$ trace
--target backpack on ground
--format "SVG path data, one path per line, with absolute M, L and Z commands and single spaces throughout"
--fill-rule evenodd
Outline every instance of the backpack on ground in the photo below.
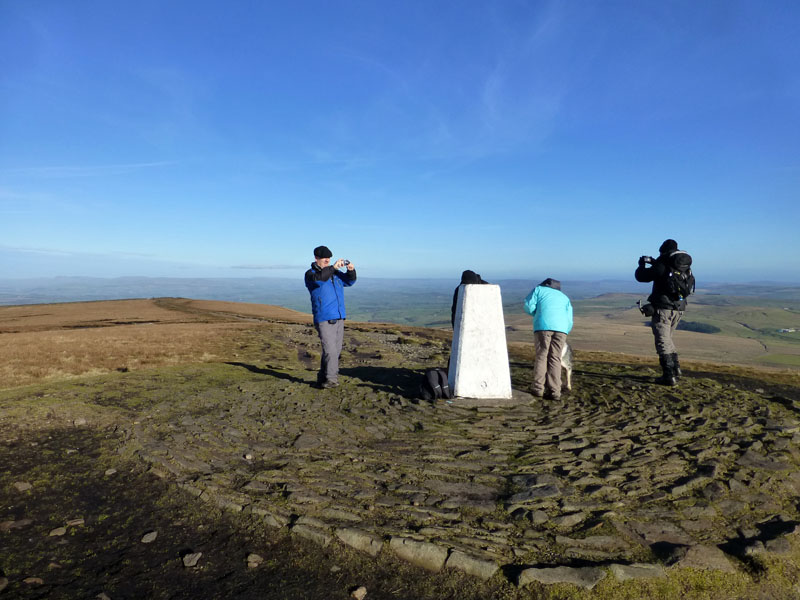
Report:
M 444 369 L 438 368 L 433 368 L 425 371 L 422 382 L 420 386 L 420 397 L 425 400 L 448 399 L 452 398 L 448 381 L 448 374 Z
M 667 274 L 667 285 L 670 295 L 676 300 L 682 300 L 686 298 L 695 291 L 695 279 L 691 271 L 692 260 L 691 256 L 685 251 L 677 250 L 670 253 L 668 262 L 669 270 Z

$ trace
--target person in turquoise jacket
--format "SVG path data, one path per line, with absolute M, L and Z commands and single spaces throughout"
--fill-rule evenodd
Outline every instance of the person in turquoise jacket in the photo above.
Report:
M 561 286 L 560 281 L 549 278 L 534 288 L 526 298 L 524 305 L 525 311 L 533 317 L 535 352 L 533 382 L 531 390 L 534 396 L 558 400 L 561 395 L 561 368 L 562 354 L 566 347 L 566 339 L 573 326 L 573 310 L 569 298 L 560 290 Z

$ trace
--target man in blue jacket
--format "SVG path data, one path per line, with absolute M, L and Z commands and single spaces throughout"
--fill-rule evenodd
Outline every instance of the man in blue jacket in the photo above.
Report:
M 566 339 L 573 326 L 573 311 L 569 298 L 560 291 L 560 282 L 549 277 L 532 290 L 525 300 L 524 308 L 527 313 L 533 316 L 535 355 L 532 391 L 533 395 L 558 400 L 561 395 L 561 369 L 562 353 L 566 344 Z
M 343 259 L 338 259 L 333 265 L 329 265 L 333 253 L 325 246 L 320 246 L 314 249 L 315 259 L 310 268 L 305 274 L 305 284 L 310 293 L 314 323 L 319 335 L 322 346 L 321 364 L 317 382 L 324 389 L 338 386 L 339 359 L 343 342 L 344 321 L 346 317 L 343 287 L 353 285 L 356 280 L 356 272 L 353 264 Z M 345 272 L 340 271 L 343 267 L 347 268 Z

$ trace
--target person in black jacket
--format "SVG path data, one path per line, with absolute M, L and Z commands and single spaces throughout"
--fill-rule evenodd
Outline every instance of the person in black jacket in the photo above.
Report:
M 488 284 L 489 282 L 483 280 L 480 275 L 471 270 L 466 270 L 462 272 L 461 280 L 460 284 Z M 460 285 L 454 289 L 451 311 L 451 326 L 454 327 L 455 315 L 457 306 L 458 294 L 460 287 Z
M 687 253 L 679 250 L 676 240 L 666 239 L 659 249 L 659 257 L 654 259 L 645 255 L 639 258 L 638 267 L 635 272 L 635 279 L 639 282 L 652 282 L 652 291 L 648 299 L 653 308 L 651 323 L 660 364 L 662 369 L 662 376 L 656 380 L 657 383 L 674 386 L 681 373 L 677 351 L 672 339 L 673 334 L 682 317 L 687 305 L 686 296 L 688 291 L 681 292 L 676 290 L 676 275 L 679 275 L 678 270 L 688 271 L 692 287 L 694 280 L 690 270 L 691 258 Z

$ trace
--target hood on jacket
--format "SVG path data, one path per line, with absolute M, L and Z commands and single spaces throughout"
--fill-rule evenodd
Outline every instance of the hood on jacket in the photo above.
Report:
M 538 285 L 548 287 L 561 291 L 561 281 L 550 278 L 547 278 Z
M 461 279 L 461 284 L 478 284 L 487 283 L 482 280 L 480 275 L 471 270 L 466 270 L 462 272 Z

